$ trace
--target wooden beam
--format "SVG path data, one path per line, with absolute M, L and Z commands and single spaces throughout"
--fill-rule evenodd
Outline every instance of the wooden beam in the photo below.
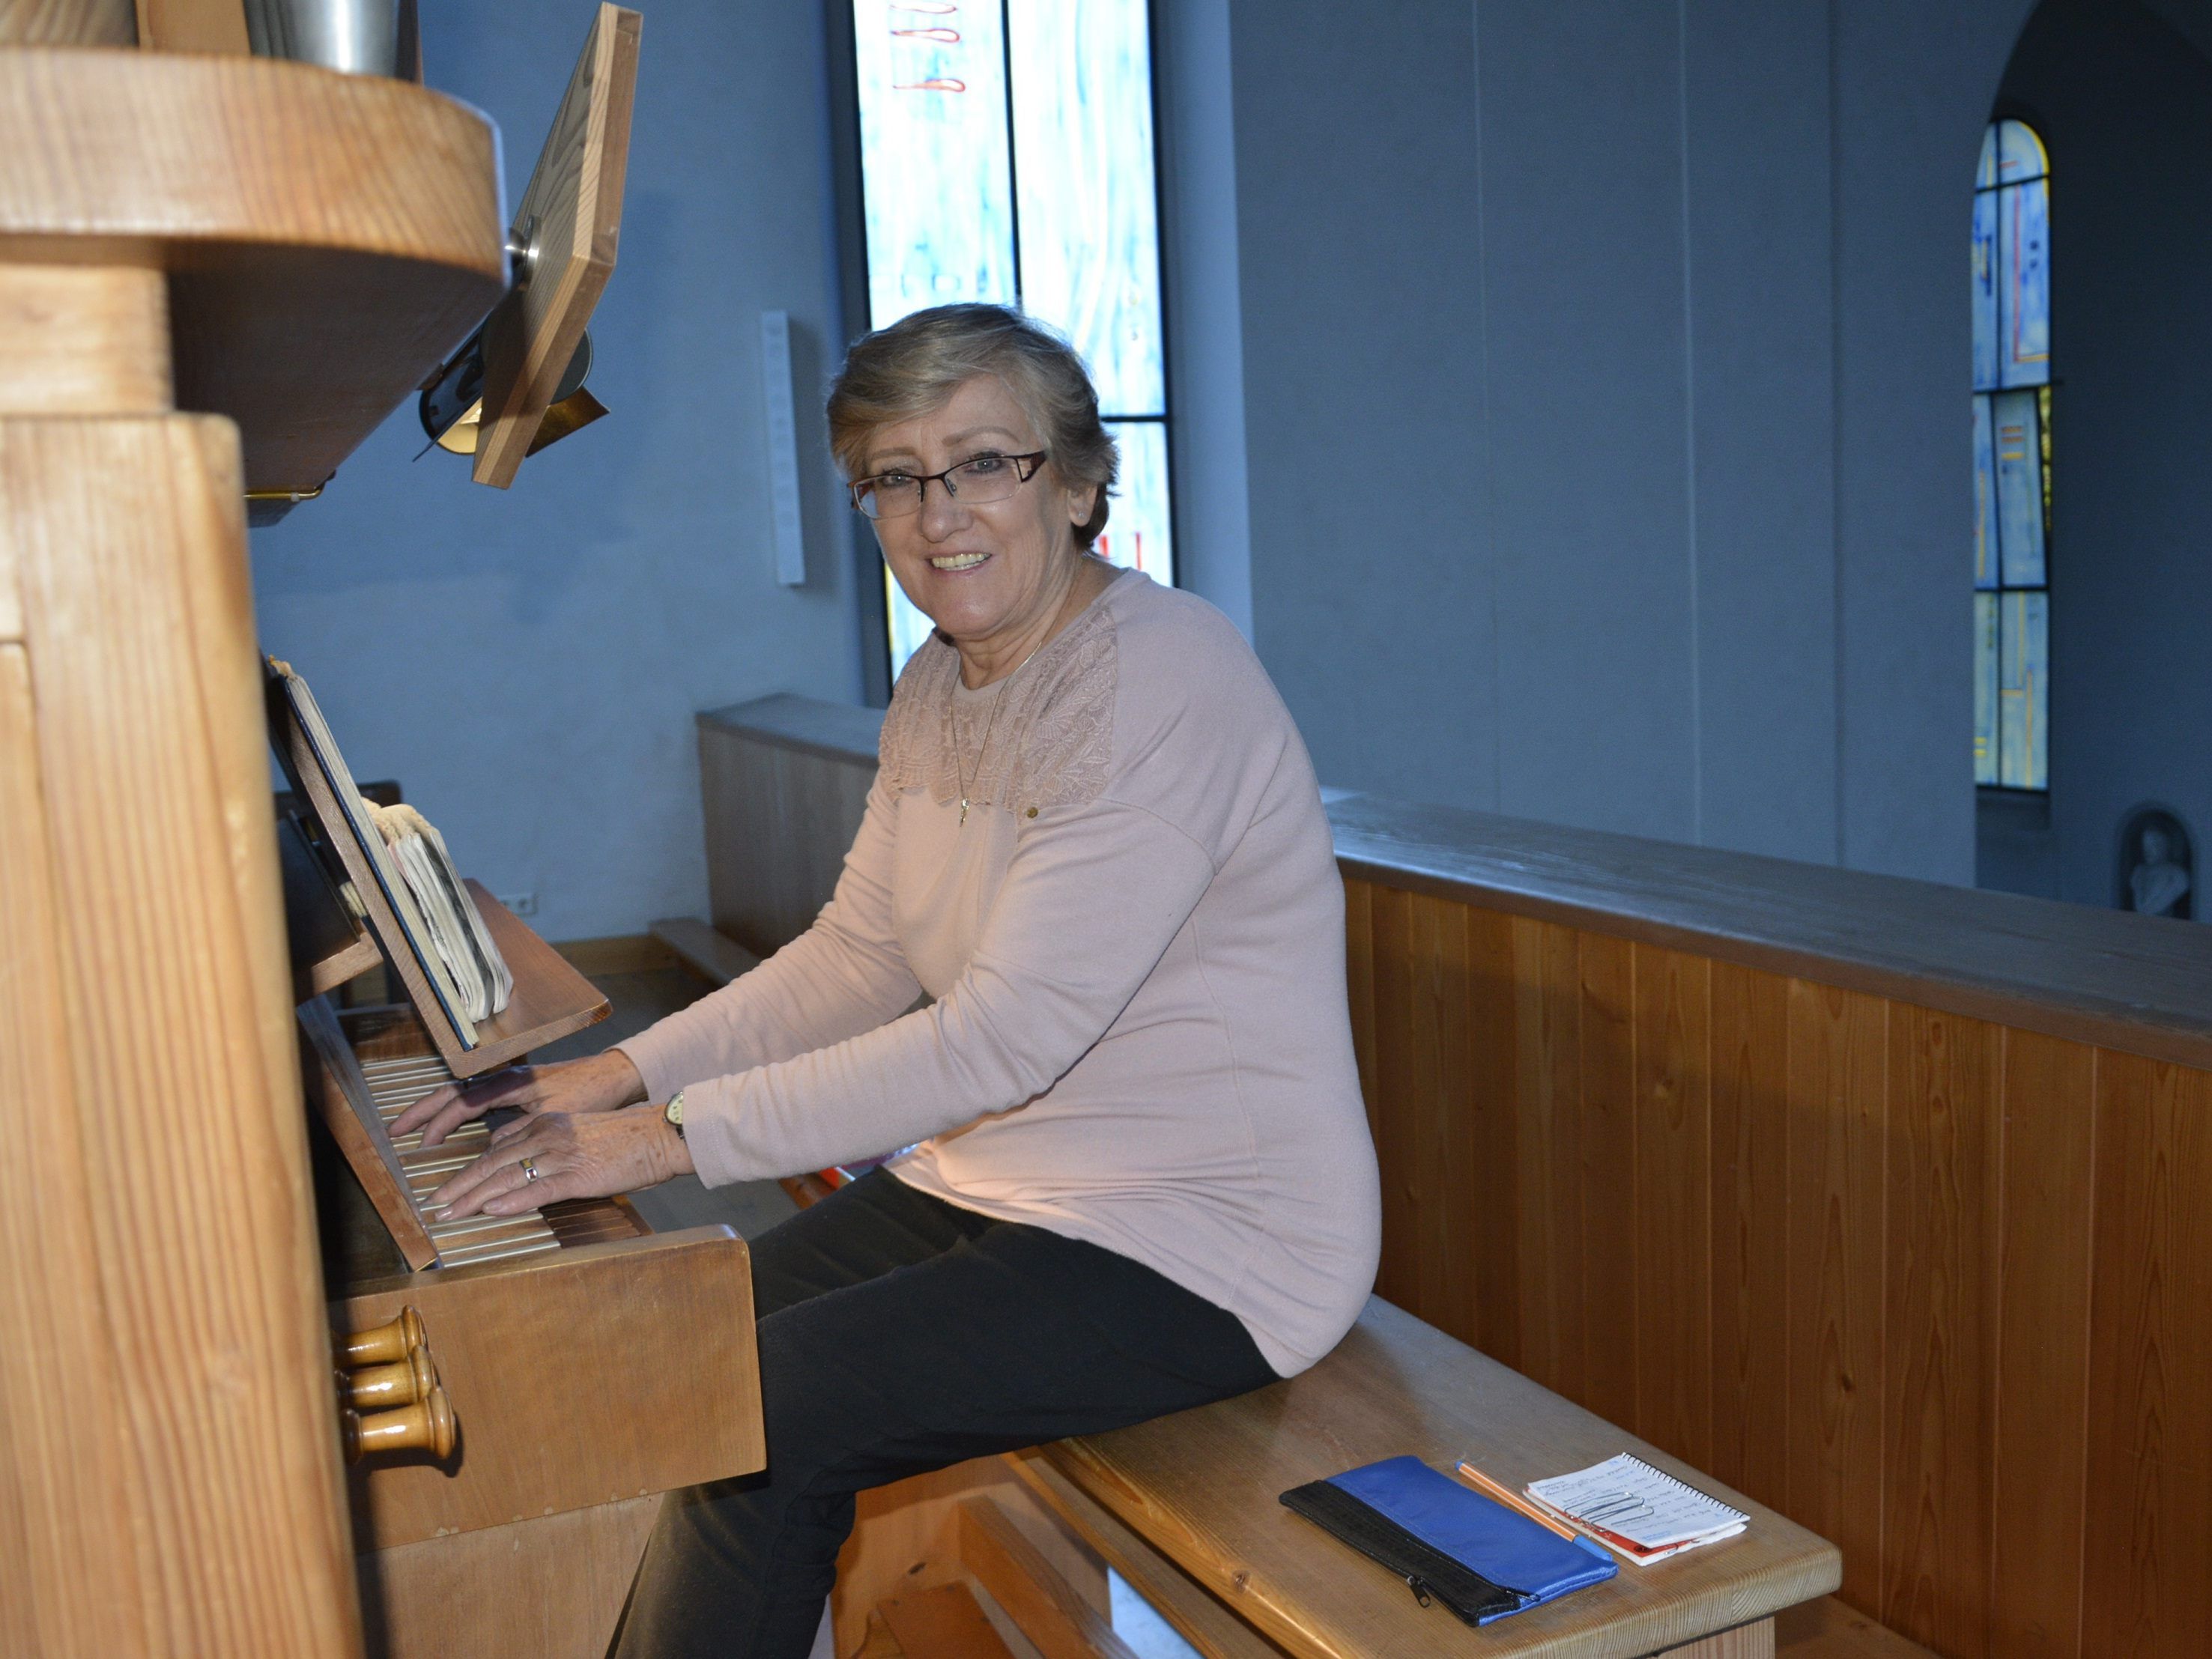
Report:
M 1036 1497 L 1121 1575 L 1205 1659 L 1279 1659 L 1284 1651 L 1238 1618 L 1202 1587 L 1035 1452 L 1010 1454 L 1006 1461 Z
M 904 1659 L 1014 1659 L 1011 1650 L 993 1627 L 967 1585 L 952 1582 L 884 1601 L 876 1609 Z
M 961 1561 L 1047 1659 L 1138 1659 L 1115 1632 L 1109 1622 L 1069 1584 L 1024 1536 L 994 1498 L 981 1496 L 963 1501 L 958 1510 L 958 1546 Z

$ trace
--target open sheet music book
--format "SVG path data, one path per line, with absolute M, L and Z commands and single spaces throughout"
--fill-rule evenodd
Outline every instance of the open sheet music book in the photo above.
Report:
M 477 1045 L 476 1021 L 488 1019 L 505 1007 L 513 990 L 513 978 L 436 830 L 410 808 L 380 808 L 362 798 L 310 690 L 289 665 L 272 658 L 266 663 L 344 820 L 417 962 L 463 1046 Z
M 364 798 L 361 804 L 394 856 L 428 926 L 435 951 L 454 980 L 471 1021 L 486 1020 L 506 1007 L 514 988 L 512 975 L 449 854 L 441 833 L 410 805 L 381 806 Z

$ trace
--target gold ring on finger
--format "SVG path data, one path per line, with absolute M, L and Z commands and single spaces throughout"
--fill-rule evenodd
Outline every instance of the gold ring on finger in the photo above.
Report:
M 532 1182 L 540 1178 L 542 1172 L 538 1170 L 532 1157 L 525 1157 L 519 1162 L 526 1182 Z

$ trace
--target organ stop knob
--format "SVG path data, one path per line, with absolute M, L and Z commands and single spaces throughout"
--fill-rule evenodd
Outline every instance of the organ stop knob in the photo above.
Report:
M 350 1463 L 373 1453 L 422 1449 L 442 1461 L 454 1449 L 456 1423 L 450 1402 L 439 1382 L 420 1314 L 407 1305 L 387 1324 L 342 1336 L 337 1343 L 337 1381 L 343 1405 L 341 1423 L 346 1459 Z
M 455 1420 L 443 1388 L 433 1386 L 426 1400 L 403 1408 L 364 1415 L 349 1409 L 341 1413 L 346 1460 L 351 1463 L 374 1453 L 427 1449 L 440 1461 L 450 1455 L 455 1443 Z

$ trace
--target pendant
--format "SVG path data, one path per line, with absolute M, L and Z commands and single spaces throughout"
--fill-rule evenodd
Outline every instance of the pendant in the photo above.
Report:
M 967 817 L 969 805 L 968 799 L 964 796 L 960 800 L 960 811 L 959 824 L 963 826 Z

